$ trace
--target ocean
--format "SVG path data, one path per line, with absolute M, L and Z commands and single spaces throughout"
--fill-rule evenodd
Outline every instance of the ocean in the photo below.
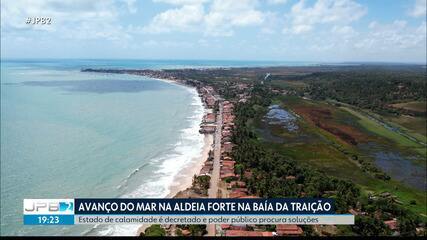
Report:
M 195 89 L 172 83 L 139 76 L 81 72 L 81 68 L 123 68 L 160 69 L 164 68 L 261 66 L 282 65 L 274 62 L 199 61 L 138 60 L 1 60 L 1 235 L 135 235 L 139 226 L 82 226 L 52 227 L 24 226 L 22 222 L 23 198 L 72 198 L 115 197 L 161 198 L 167 196 L 174 181 L 180 170 L 192 163 L 193 159 L 200 155 L 203 147 L 203 136 L 198 132 L 204 109 Z

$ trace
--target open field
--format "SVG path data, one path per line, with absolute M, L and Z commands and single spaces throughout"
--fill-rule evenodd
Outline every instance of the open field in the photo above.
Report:
M 340 107 L 356 116 L 360 119 L 359 122 L 364 128 L 380 136 L 392 141 L 399 146 L 404 148 L 408 150 L 412 150 L 425 157 L 426 155 L 426 147 L 412 140 L 408 139 L 408 138 L 386 128 L 379 123 L 369 118 L 363 114 L 350 108 L 346 107 Z
M 359 186 L 364 190 L 364 194 L 390 192 L 398 198 L 405 207 L 425 218 L 426 206 L 426 193 L 408 186 L 392 179 L 387 181 L 376 178 L 371 174 L 363 170 L 358 162 L 350 157 L 356 155 L 369 161 L 374 161 L 368 153 L 361 150 L 357 144 L 373 141 L 386 142 L 395 141 L 403 146 L 415 149 L 419 146 L 401 136 L 390 131 L 360 113 L 342 106 L 335 106 L 321 102 L 305 100 L 298 97 L 277 97 L 273 102 L 280 105 L 285 109 L 298 115 L 299 132 L 293 133 L 275 126 L 262 125 L 260 120 L 254 123 L 260 128 L 261 124 L 263 129 L 257 132 L 264 131 L 268 128 L 270 139 L 280 138 L 284 141 L 272 142 L 264 138 L 265 146 L 284 156 L 295 160 L 307 166 L 315 168 L 329 175 L 350 180 Z M 417 204 L 409 204 L 413 199 Z
M 427 119 L 424 117 L 417 117 L 406 115 L 402 115 L 395 117 L 396 116 L 387 117 L 387 118 L 390 122 L 395 123 L 405 128 L 416 138 L 421 141 L 426 142 L 426 131 L 427 133 L 426 123 Z
M 295 90 L 303 90 L 307 85 L 305 82 L 301 81 L 280 80 L 275 80 L 277 81 L 272 81 L 271 84 L 280 88 L 283 88 Z
M 411 101 L 411 102 L 392 104 L 391 106 L 395 107 L 395 108 L 408 110 L 416 112 L 425 113 L 427 105 L 426 106 L 426 101 Z

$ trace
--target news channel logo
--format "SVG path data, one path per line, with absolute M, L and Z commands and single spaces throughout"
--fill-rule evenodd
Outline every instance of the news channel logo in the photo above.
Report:
M 24 199 L 24 206 L 23 213 L 26 215 L 39 215 L 44 214 L 65 215 L 74 214 L 74 199 Z

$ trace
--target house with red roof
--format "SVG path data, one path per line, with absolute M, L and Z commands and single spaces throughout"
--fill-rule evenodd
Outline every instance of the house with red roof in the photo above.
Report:
M 303 234 L 303 232 L 302 228 L 296 225 L 292 224 L 280 224 L 276 225 L 276 232 L 278 236 L 299 236 Z
M 398 230 L 398 223 L 396 218 L 395 218 L 391 220 L 384 221 L 384 224 L 387 225 L 390 230 Z
M 274 233 L 270 232 L 263 232 L 253 231 L 235 230 L 226 230 L 225 232 L 225 236 L 236 237 L 240 236 L 243 237 L 272 237 Z

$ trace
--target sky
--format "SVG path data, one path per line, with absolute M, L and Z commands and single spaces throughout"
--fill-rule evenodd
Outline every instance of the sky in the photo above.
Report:
M 73 58 L 104 59 L 172 59 L 304 61 L 325 62 L 426 62 L 426 0 L 228 0 L 40 0 L 1 0 L 1 59 L 24 58 Z M 27 18 L 46 17 L 51 18 L 51 24 L 26 24 Z

